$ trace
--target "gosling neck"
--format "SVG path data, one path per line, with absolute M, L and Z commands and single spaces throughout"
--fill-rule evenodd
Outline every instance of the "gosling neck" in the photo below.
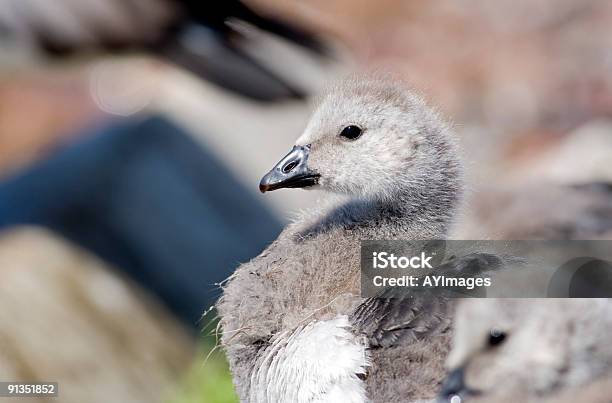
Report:
M 451 226 L 459 210 L 463 196 L 463 183 L 462 176 L 459 166 L 455 169 L 441 172 L 437 175 L 426 175 L 407 181 L 401 186 L 383 198 L 375 198 L 370 200 L 371 217 L 375 218 L 371 225 L 385 225 L 397 233 L 398 237 L 403 237 L 407 239 L 442 239 L 447 237 Z

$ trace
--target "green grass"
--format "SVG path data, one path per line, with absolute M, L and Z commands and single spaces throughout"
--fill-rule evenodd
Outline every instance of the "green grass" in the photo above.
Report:
M 235 403 L 239 401 L 235 394 L 228 365 L 223 352 L 218 349 L 213 352 L 209 355 L 212 347 L 207 343 L 203 343 L 202 348 L 191 368 L 183 380 L 177 395 L 168 401 L 168 403 Z

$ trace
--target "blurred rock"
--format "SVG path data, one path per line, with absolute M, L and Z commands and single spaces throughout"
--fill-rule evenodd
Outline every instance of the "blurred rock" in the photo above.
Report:
M 177 378 L 188 368 L 194 353 L 194 342 L 171 316 L 147 295 L 97 259 L 47 232 L 36 228 L 25 228 L 3 233 L 0 237 L 0 322 L 0 378 L 4 381 L 48 381 L 59 382 L 59 401 L 66 403 L 87 403 L 126 402 L 141 403 L 161 402 L 173 392 Z M 41 402 L 40 398 L 31 399 L 21 398 L 20 402 Z

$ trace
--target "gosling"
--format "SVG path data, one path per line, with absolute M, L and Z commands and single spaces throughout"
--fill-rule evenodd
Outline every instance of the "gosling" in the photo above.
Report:
M 318 188 L 346 196 L 343 200 L 311 210 L 289 225 L 263 253 L 239 267 L 225 285 L 224 293 L 217 306 L 221 318 L 222 344 L 228 357 L 236 389 L 242 401 L 254 403 L 273 402 L 400 402 L 435 397 L 444 374 L 444 360 L 449 348 L 451 315 L 450 302 L 440 298 L 365 299 L 360 297 L 360 239 L 396 239 L 409 240 L 446 238 L 461 203 L 463 191 L 463 171 L 454 134 L 444 120 L 419 97 L 398 82 L 386 78 L 354 77 L 334 85 L 321 99 L 309 123 L 291 151 L 261 180 L 260 191 L 265 192 L 283 188 Z

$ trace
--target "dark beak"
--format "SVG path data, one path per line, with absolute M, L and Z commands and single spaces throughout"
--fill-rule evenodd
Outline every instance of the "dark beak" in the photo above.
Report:
M 461 402 L 465 401 L 466 396 L 474 394 L 466 386 L 464 377 L 465 373 L 464 368 L 458 368 L 451 371 L 447 376 L 442 385 L 442 387 L 437 400 L 438 403 Z
M 262 193 L 282 188 L 302 188 L 316 185 L 318 182 L 319 175 L 310 170 L 307 165 L 308 155 L 309 157 L 310 145 L 304 146 L 294 146 L 292 150 L 271 169 L 261 180 L 259 188 Z

